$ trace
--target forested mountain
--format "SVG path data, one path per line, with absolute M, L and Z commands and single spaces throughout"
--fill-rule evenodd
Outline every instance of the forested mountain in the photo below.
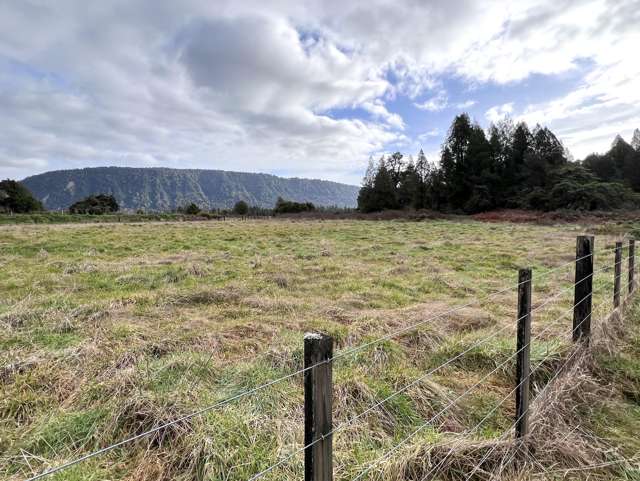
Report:
M 638 207 L 640 203 L 640 133 L 637 129 L 630 145 L 618 136 L 609 152 L 602 155 L 594 154 L 582 161 L 574 162 L 560 141 L 548 128 L 537 125 L 531 130 L 525 122 L 515 124 L 509 119 L 493 125 L 486 132 L 465 113 L 454 118 L 442 147 L 439 163 L 429 162 L 421 150 L 416 159 L 405 157 L 399 152 L 383 157 L 375 164 L 371 160 L 358 199 L 358 207 L 364 211 L 405 208 L 423 208 L 446 211 L 473 213 L 501 208 L 603 210 Z
M 273 175 L 212 170 L 190 170 L 159 168 L 98 167 L 72 170 L 53 171 L 25 178 L 22 182 L 48 209 L 65 209 L 75 202 L 88 196 L 100 193 L 113 194 L 121 208 L 158 211 L 171 210 L 192 202 L 203 208 L 231 208 L 239 199 L 260 207 L 273 207 L 278 197 L 300 202 L 311 202 L 317 205 L 354 207 L 359 187 L 328 181 L 278 177 Z

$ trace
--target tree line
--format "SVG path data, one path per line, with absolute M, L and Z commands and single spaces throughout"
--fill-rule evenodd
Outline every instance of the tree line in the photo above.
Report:
M 291 213 L 311 212 L 318 209 L 312 202 L 295 202 L 278 197 L 273 208 L 267 208 L 249 205 L 246 201 L 240 200 L 235 203 L 232 209 L 213 209 L 209 211 L 204 210 L 195 203 L 189 203 L 176 209 L 176 213 L 191 215 L 212 215 L 268 216 Z M 19 182 L 8 179 L 0 182 L 0 213 L 30 213 L 44 210 L 42 203 L 23 185 Z M 80 214 L 99 215 L 119 212 L 120 207 L 115 197 L 111 194 L 95 194 L 73 203 L 67 210 L 72 214 Z M 143 210 L 138 210 L 136 214 L 144 214 Z M 319 210 L 332 209 L 330 208 L 322 208 Z
M 531 130 L 525 122 L 514 123 L 510 118 L 494 124 L 486 132 L 465 113 L 454 118 L 443 144 L 438 164 L 429 161 L 421 150 L 415 160 L 398 152 L 381 157 L 376 164 L 371 158 L 358 197 L 358 209 L 365 212 L 407 208 L 472 213 L 501 208 L 516 208 L 542 210 L 570 209 L 587 210 L 605 210 L 639 206 L 640 199 L 640 130 L 636 129 L 631 145 L 618 136 L 607 154 L 593 154 L 581 161 L 575 162 L 554 133 L 546 127 L 537 125 Z

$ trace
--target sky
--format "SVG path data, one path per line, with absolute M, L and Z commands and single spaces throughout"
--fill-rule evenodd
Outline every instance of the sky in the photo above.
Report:
M 110 165 L 140 167 L 200 168 L 272 173 L 281 176 L 317 178 L 359 184 L 369 159 L 394 151 L 415 155 L 422 148 L 430 160 L 436 161 L 452 117 L 464 111 L 485 128 L 504 117 L 550 126 L 576 159 L 607 150 L 617 133 L 629 140 L 634 129 L 640 127 L 640 0 L 469 1 L 465 0 L 241 0 L 115 0 L 91 2 L 84 0 L 0 0 L 0 178 L 20 178 L 50 170 Z

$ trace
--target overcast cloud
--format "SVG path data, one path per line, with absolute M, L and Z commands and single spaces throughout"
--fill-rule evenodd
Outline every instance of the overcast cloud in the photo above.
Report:
M 105 165 L 186 167 L 269 172 L 281 175 L 311 177 L 358 183 L 369 156 L 396 149 L 414 154 L 421 147 L 433 158 L 453 116 L 464 109 L 484 126 L 506 115 L 551 126 L 578 159 L 593 151 L 604 151 L 617 133 L 627 136 L 640 125 L 640 66 L 636 55 L 640 39 L 640 0 L 519 2 L 470 1 L 370 0 L 365 2 L 317 1 L 136 0 L 95 2 L 75 1 L 4 0 L 0 6 L 0 176 L 18 178 L 52 169 Z

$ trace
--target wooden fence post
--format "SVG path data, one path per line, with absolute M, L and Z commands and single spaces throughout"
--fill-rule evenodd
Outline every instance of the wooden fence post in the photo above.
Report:
M 629 253 L 628 276 L 628 293 L 631 294 L 634 289 L 634 264 L 635 244 L 635 240 L 630 238 L 629 243 Z
M 616 242 L 615 247 L 614 274 L 614 292 L 613 303 L 614 309 L 618 308 L 620 305 L 621 275 L 622 267 L 622 242 Z
M 519 270 L 518 283 L 518 303 L 517 326 L 517 353 L 516 376 L 516 438 L 522 438 L 528 434 L 530 371 L 530 350 L 531 328 L 531 312 L 532 272 L 530 268 Z
M 304 372 L 305 422 L 305 452 L 305 481 L 332 481 L 333 477 L 332 456 L 332 437 L 330 433 L 332 429 L 332 396 L 333 392 L 332 375 L 333 338 L 324 334 L 306 333 L 304 339 L 304 367 L 309 369 Z
M 583 340 L 587 343 L 590 334 L 592 307 L 594 248 L 594 236 L 578 236 L 576 246 L 575 283 L 573 324 L 573 341 Z

